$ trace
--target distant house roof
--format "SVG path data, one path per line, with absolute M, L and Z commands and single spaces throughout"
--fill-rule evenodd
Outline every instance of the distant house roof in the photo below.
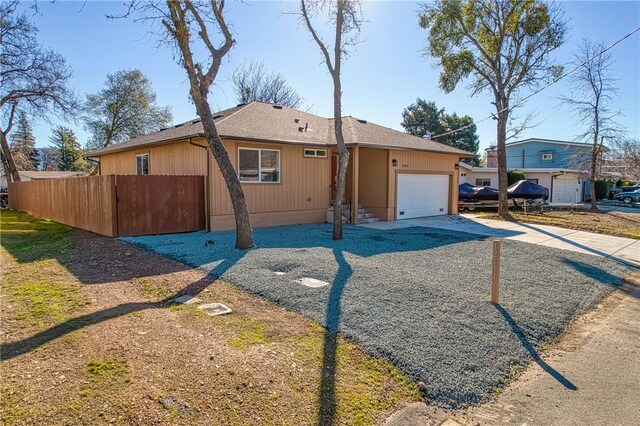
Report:
M 532 173 L 576 173 L 581 174 L 586 172 L 575 169 L 565 168 L 559 167 L 557 168 L 511 168 L 508 170 L 516 170 L 516 169 L 525 173 L 529 172 Z M 485 167 L 473 166 L 463 162 L 459 162 L 459 166 L 474 173 L 498 173 L 498 167 Z
M 78 176 L 84 176 L 89 175 L 85 172 L 75 171 L 20 171 L 19 174 L 23 177 L 27 177 L 34 180 L 59 179 Z
M 325 118 L 305 112 L 274 104 L 258 102 L 251 103 L 224 110 L 213 114 L 219 134 L 224 138 L 309 145 L 336 146 L 332 119 Z M 408 149 L 456 154 L 462 157 L 474 157 L 474 154 L 440 143 L 381 126 L 349 116 L 343 118 L 343 132 L 346 144 L 399 149 Z M 118 144 L 90 152 L 89 156 L 96 156 L 150 145 L 167 143 L 202 136 L 204 132 L 201 121 L 197 119 L 183 123 Z
M 593 145 L 589 143 L 576 142 L 572 141 L 565 141 L 548 139 L 536 138 L 529 138 L 522 140 L 518 141 L 510 142 L 505 145 L 510 146 L 515 146 L 528 143 L 537 142 L 547 143 L 552 144 L 583 147 L 587 148 Z

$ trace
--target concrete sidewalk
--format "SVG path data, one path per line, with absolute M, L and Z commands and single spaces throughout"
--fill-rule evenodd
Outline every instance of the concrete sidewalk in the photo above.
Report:
M 383 230 L 420 226 L 458 231 L 499 238 L 509 239 L 609 258 L 631 266 L 640 267 L 640 240 L 598 234 L 551 226 L 527 224 L 518 222 L 510 222 L 480 218 L 474 215 L 453 215 L 401 220 L 392 222 L 377 222 L 366 224 L 360 226 Z

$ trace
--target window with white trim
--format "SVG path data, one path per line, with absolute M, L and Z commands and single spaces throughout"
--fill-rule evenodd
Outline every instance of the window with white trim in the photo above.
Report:
M 491 179 L 489 178 L 476 178 L 475 181 L 475 186 L 479 187 L 484 186 L 491 186 Z
M 241 182 L 255 182 L 280 183 L 280 151 L 271 149 L 238 148 L 238 168 L 239 178 Z
M 553 160 L 553 153 L 548 152 L 546 153 L 542 153 L 542 160 L 547 161 Z
M 539 179 L 537 178 L 527 178 L 526 180 L 533 183 L 538 184 L 539 184 Z
M 149 173 L 149 154 L 139 154 L 141 155 L 136 155 L 136 171 L 137 175 L 148 175 Z
M 323 158 L 327 158 L 327 150 L 325 149 L 305 148 L 304 149 L 304 156 L 307 157 Z

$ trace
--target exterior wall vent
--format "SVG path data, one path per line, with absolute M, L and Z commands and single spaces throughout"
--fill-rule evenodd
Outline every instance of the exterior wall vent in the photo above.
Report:
M 275 109 L 281 109 L 279 110 L 283 109 L 283 106 L 279 105 L 273 105 L 271 106 Z

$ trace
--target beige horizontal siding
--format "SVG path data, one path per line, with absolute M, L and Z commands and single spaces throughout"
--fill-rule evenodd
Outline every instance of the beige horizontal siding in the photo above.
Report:
M 239 147 L 274 149 L 280 150 L 280 183 L 242 183 L 243 188 L 250 213 L 255 214 L 277 212 L 299 212 L 326 209 L 330 202 L 330 158 L 312 158 L 304 157 L 303 152 L 304 147 L 296 145 L 255 143 L 233 140 L 225 140 L 224 144 L 234 166 L 237 171 L 237 153 Z M 224 180 L 215 160 L 211 156 L 212 172 L 211 184 L 212 216 L 223 216 L 233 214 L 231 200 Z
M 154 175 L 206 175 L 206 155 L 204 149 L 192 145 L 187 141 L 148 147 L 141 149 L 112 153 L 100 156 L 100 175 L 129 175 L 136 174 L 136 155 L 149 153 L 149 174 Z M 204 139 L 199 139 L 196 143 L 205 144 Z

